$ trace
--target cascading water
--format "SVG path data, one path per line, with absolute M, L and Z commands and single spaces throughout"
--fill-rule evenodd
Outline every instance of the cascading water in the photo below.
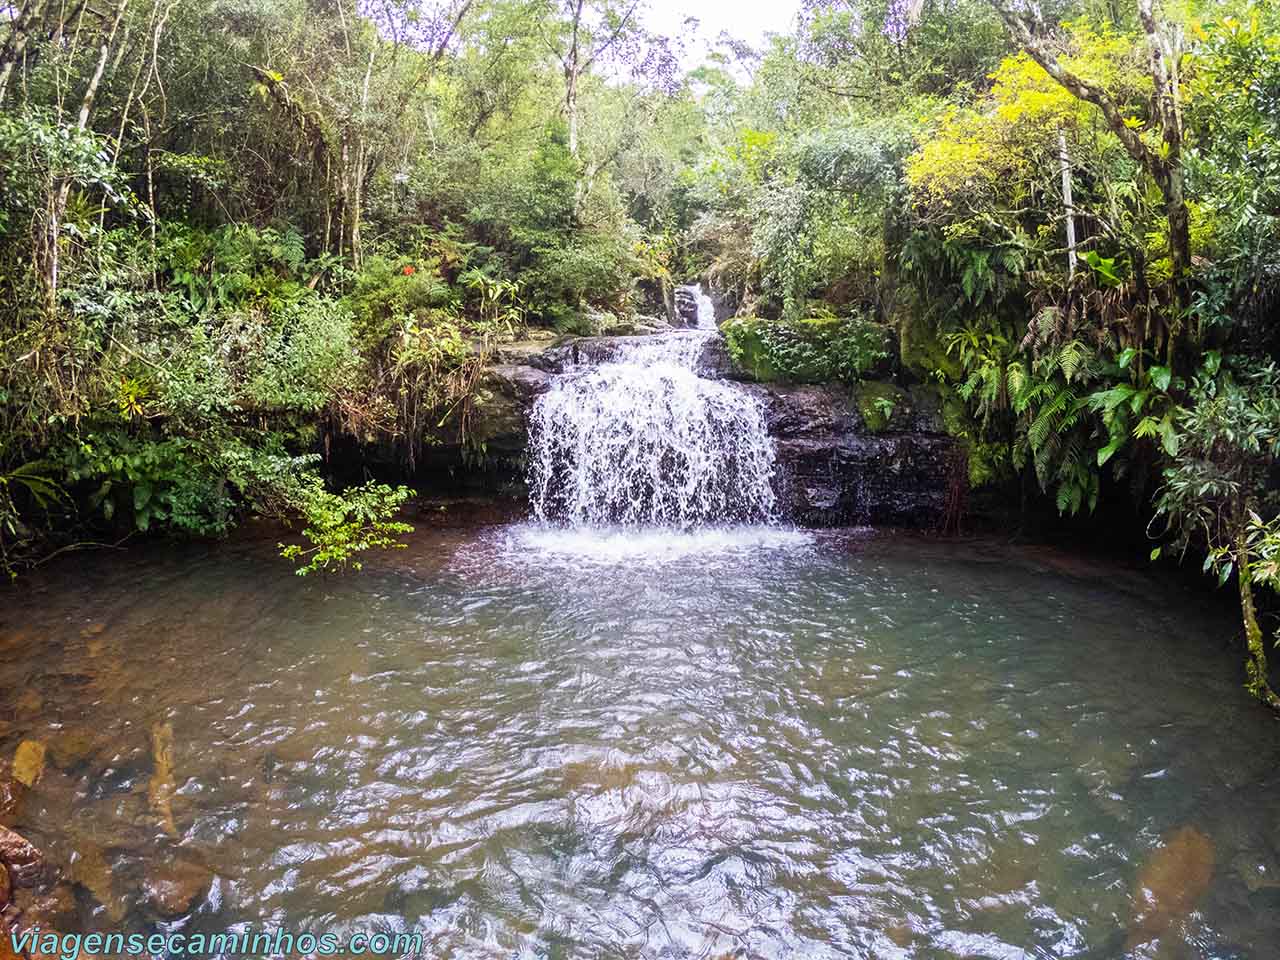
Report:
M 766 429 L 762 402 L 735 385 L 698 376 L 697 360 L 715 331 L 712 316 L 709 329 L 683 331 L 619 343 L 611 361 L 567 371 L 535 402 L 530 425 L 530 484 L 532 505 L 536 519 L 575 526 L 648 525 L 679 527 L 737 522 L 766 522 L 774 519 L 776 505 L 773 487 L 774 447 Z
M 700 285 L 693 287 L 696 292 L 697 318 L 697 329 L 716 329 L 714 302 L 710 296 L 703 291 Z

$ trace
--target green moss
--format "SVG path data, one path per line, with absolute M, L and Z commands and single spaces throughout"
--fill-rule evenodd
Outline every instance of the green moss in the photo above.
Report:
M 954 437 L 963 438 L 968 436 L 972 433 L 970 416 L 964 402 L 953 393 L 947 393 L 944 398 L 942 406 L 942 414 L 943 424 L 948 434 Z
M 962 378 L 963 372 L 958 360 L 948 354 L 937 334 L 934 324 L 929 321 L 926 310 L 915 296 L 903 292 L 890 320 L 898 333 L 899 346 L 903 367 L 922 379 L 933 380 L 939 372 L 951 381 Z
M 908 402 L 906 392 L 893 384 L 881 381 L 864 381 L 857 386 L 854 393 L 856 405 L 867 429 L 874 433 L 882 432 L 890 427 L 895 413 L 903 408 Z
M 988 443 L 974 438 L 982 436 L 981 428 L 973 419 L 964 401 L 952 391 L 945 391 L 941 411 L 943 424 L 947 433 L 966 444 L 968 453 L 968 474 L 970 486 L 976 489 L 1008 477 L 1010 472 L 1009 449 L 1004 443 Z
M 770 321 L 754 317 L 731 318 L 722 328 L 735 369 L 740 373 L 757 382 L 772 382 L 783 378 L 782 372 L 774 365 L 761 328 Z

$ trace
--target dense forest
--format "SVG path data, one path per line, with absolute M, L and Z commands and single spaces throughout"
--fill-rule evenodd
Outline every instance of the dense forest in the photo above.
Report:
M 1033 492 L 1066 516 L 1087 516 L 1107 496 L 1135 502 L 1155 549 L 1185 556 L 1239 591 L 1250 692 L 1273 706 L 1264 595 L 1280 587 L 1276 462 L 1280 439 L 1280 9 L 1271 3 L 1129 0 L 810 0 L 792 31 L 757 50 L 726 37 L 690 72 L 685 37 L 654 35 L 641 2 L 594 0 L 22 0 L 6 6 L 0 65 L 0 559 L 10 575 L 60 549 L 137 533 L 219 536 L 248 514 L 298 522 L 308 541 L 284 550 L 304 571 L 349 563 L 407 529 L 396 516 L 429 426 L 467 433 L 478 375 L 492 349 L 533 329 L 594 334 L 667 309 L 675 283 L 702 278 L 734 309 L 722 328 L 734 358 L 766 377 L 823 376 L 852 383 L 887 356 L 897 379 L 935 388 L 971 487 Z M 334 446 L 390 445 L 406 463 L 403 475 L 335 483 Z

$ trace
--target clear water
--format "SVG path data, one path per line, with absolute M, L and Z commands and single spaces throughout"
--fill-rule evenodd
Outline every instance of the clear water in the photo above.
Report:
M 620 342 L 611 361 L 565 371 L 536 401 L 530 415 L 529 484 L 533 512 L 538 519 L 571 525 L 691 526 L 714 523 L 773 520 L 777 503 L 773 486 L 775 450 L 766 428 L 762 401 L 733 383 L 702 378 L 696 370 L 697 360 L 713 331 L 695 330 Z
M 184 930 L 283 924 L 315 931 L 422 930 L 433 958 L 1123 957 L 1140 873 L 1147 877 L 1161 839 L 1189 826 L 1212 846 L 1212 882 L 1196 885 L 1196 866 L 1177 859 L 1153 881 L 1177 908 L 1153 957 L 1273 957 L 1279 939 L 1280 727 L 1240 690 L 1230 619 L 1137 574 L 1098 569 L 1065 556 L 838 532 L 804 533 L 769 527 L 635 535 L 515 527 L 420 532 L 407 549 L 350 578 L 300 580 L 271 555 L 270 543 L 80 556 L 38 572 L 3 596 L 0 645 L 5 685 L 0 744 L 6 758 L 25 737 L 50 745 L 48 767 L 16 823 L 56 861 L 105 864 L 111 878 L 79 901 L 84 928 L 151 928 L 137 878 L 178 844 L 210 863 L 220 878 Z M 148 800 L 154 727 L 173 725 L 175 839 L 166 837 Z

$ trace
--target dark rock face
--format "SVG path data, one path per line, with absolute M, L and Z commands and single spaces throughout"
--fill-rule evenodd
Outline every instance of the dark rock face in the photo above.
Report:
M 698 305 L 696 288 L 681 285 L 674 290 L 674 309 L 676 317 L 675 322 L 676 326 L 693 327 L 698 325 Z
M 878 408 L 873 415 L 860 405 L 856 392 L 842 385 L 800 385 L 742 383 L 739 388 L 758 396 L 764 405 L 766 422 L 777 449 L 777 487 L 784 514 L 797 523 L 813 526 L 861 524 L 924 527 L 936 525 L 942 516 L 949 477 L 949 455 L 954 442 L 943 430 L 935 396 L 925 387 L 903 390 L 888 384 L 872 383 L 894 398 L 890 413 Z M 482 441 L 490 457 L 487 466 L 472 468 L 477 480 L 487 471 L 486 486 L 517 496 L 522 488 L 529 412 L 536 398 L 549 388 L 555 376 L 571 367 L 613 360 L 621 346 L 644 337 L 587 337 L 499 355 L 502 362 L 486 370 L 471 418 L 472 437 Z M 710 337 L 697 365 L 700 375 L 714 379 L 735 379 L 735 373 L 722 337 Z M 437 467 L 459 451 L 443 434 L 432 458 Z
M 549 387 L 553 373 L 533 366 L 503 364 L 491 367 L 483 373 L 472 415 L 472 436 L 483 443 L 488 450 L 497 455 L 514 456 L 522 455 L 526 446 L 528 429 L 527 414 L 537 396 Z
M 858 525 L 933 526 L 941 520 L 948 480 L 948 455 L 954 441 L 943 433 L 927 393 L 902 399 L 886 429 L 876 432 L 868 429 L 851 392 L 846 387 L 829 385 L 807 386 L 745 385 L 741 388 L 761 395 L 766 405 L 766 423 L 775 441 L 779 471 L 779 491 L 784 513 L 797 523 L 810 526 Z

